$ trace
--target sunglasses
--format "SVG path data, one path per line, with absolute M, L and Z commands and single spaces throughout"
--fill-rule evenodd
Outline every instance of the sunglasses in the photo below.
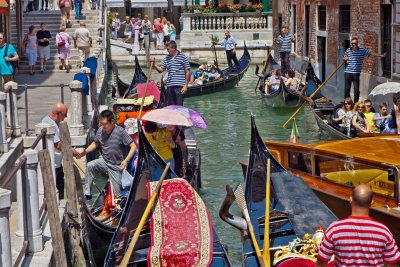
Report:
M 346 105 L 351 105 L 351 103 L 343 103 Z
M 366 107 L 364 106 L 359 106 L 358 109 L 364 109 Z
M 359 43 L 350 43 L 353 45 L 357 45 Z

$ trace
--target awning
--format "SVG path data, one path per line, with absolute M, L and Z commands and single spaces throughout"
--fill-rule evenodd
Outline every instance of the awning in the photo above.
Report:
M 6 0 L 0 0 L 0 15 L 8 15 L 8 5 Z
M 124 0 L 106 0 L 106 3 L 107 7 L 112 8 L 120 8 L 125 6 L 124 4 Z
M 176 6 L 184 6 L 185 4 L 185 0 L 173 0 L 173 5 Z M 193 0 L 187 0 L 187 5 L 190 6 L 192 5 L 192 1 L 194 5 L 195 4 L 195 0 L 191 1 Z M 200 5 L 204 6 L 205 4 L 205 0 L 200 0 Z
M 138 8 L 155 7 L 168 7 L 168 0 L 131 0 L 131 7 L 134 8 Z

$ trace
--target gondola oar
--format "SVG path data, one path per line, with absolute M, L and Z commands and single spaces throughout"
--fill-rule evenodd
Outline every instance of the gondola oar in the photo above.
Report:
M 265 209 L 264 230 L 264 241 L 263 250 L 262 255 L 263 253 L 263 259 L 265 263 L 266 267 L 270 267 L 270 260 L 269 241 L 270 243 L 269 236 L 269 227 L 270 207 L 270 183 L 271 173 L 270 175 L 271 165 L 270 158 L 268 158 L 267 161 L 267 169 L 266 184 L 266 188 Z
M 238 204 L 241 209 L 247 223 L 249 232 L 254 248 L 255 249 L 257 258 L 260 266 L 263 267 L 265 266 L 263 257 L 262 256 L 257 240 L 254 233 L 254 229 L 250 219 L 249 213 L 248 211 L 243 189 L 240 183 L 239 183 L 234 192 L 236 200 Z
M 268 46 L 268 48 L 267 59 L 265 60 L 263 66 L 262 71 L 263 77 L 264 75 L 265 69 L 267 64 L 270 53 L 270 50 Z M 257 92 L 257 90 L 261 79 L 262 79 L 260 76 L 259 78 L 256 85 L 255 89 L 254 90 L 256 94 Z M 258 77 L 258 70 L 259 68 L 257 64 L 256 69 L 256 74 Z
M 124 256 L 121 262 L 120 267 L 126 267 L 128 264 L 132 253 L 136 243 L 137 242 L 142 229 L 153 206 L 156 202 L 157 197 L 162 185 L 164 179 L 170 167 L 170 163 L 167 163 L 167 164 L 155 189 L 149 201 L 143 214 L 136 230 L 127 250 L 126 251 Z
M 322 83 L 320 85 L 310 96 L 311 99 L 320 89 L 325 86 L 325 85 L 335 74 L 345 63 L 345 61 L 343 61 L 335 71 Z M 283 125 L 284 128 L 286 128 L 287 124 L 299 113 L 304 106 L 305 106 L 306 102 L 303 102 L 298 108 L 290 117 Z

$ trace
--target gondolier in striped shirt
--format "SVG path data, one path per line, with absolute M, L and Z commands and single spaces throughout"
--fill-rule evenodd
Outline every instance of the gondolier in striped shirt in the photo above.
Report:
M 346 61 L 346 65 L 344 73 L 345 73 L 345 93 L 344 98 L 350 97 L 351 86 L 353 83 L 354 97 L 354 103 L 358 102 L 360 93 L 359 87 L 360 81 L 360 73 L 361 75 L 363 61 L 365 57 L 373 56 L 380 57 L 385 57 L 386 53 L 381 55 L 370 51 L 370 50 L 358 46 L 358 39 L 354 37 L 351 40 L 351 47 L 346 50 L 343 60 Z
M 167 48 L 168 54 L 160 66 L 154 64 L 154 68 L 160 73 L 167 71 L 166 85 L 167 87 L 167 99 L 168 105 L 179 105 L 183 106 L 183 96 L 186 92 L 189 81 L 190 75 L 190 66 L 189 62 L 188 57 L 177 50 L 177 45 L 175 41 L 172 41 L 167 44 Z M 155 60 L 154 57 L 150 59 L 150 63 L 154 63 Z
M 350 200 L 352 211 L 351 216 L 333 223 L 328 228 L 319 249 L 318 256 L 317 267 L 326 267 L 334 254 L 334 266 L 376 266 L 388 267 L 395 266 L 400 259 L 400 254 L 393 236 L 388 228 L 381 223 L 374 220 L 369 217 L 369 211 L 372 201 L 373 193 L 368 185 L 362 184 L 354 189 Z
M 283 25 L 281 32 L 281 36 L 280 34 L 276 40 L 275 38 L 275 42 L 279 45 L 279 49 L 281 61 L 281 72 L 283 73 L 287 70 L 291 69 L 290 64 L 290 56 L 292 44 L 293 41 L 294 43 L 294 39 L 293 35 L 289 34 L 288 31 L 288 27 L 284 26 Z

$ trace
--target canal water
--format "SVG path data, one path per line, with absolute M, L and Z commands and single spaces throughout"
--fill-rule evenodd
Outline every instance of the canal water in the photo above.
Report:
M 200 111 L 208 123 L 208 130 L 195 129 L 198 145 L 200 149 L 202 163 L 201 170 L 202 188 L 200 193 L 208 208 L 214 225 L 222 241 L 228 248 L 230 258 L 234 266 L 241 266 L 241 248 L 239 231 L 222 221 L 218 215 L 220 206 L 226 194 L 225 185 L 233 186 L 244 181 L 239 161 L 248 158 L 250 135 L 250 114 L 254 115 L 261 137 L 266 140 L 289 141 L 291 130 L 291 122 L 287 130 L 281 126 L 295 110 L 287 108 L 269 108 L 263 102 L 258 92 L 256 94 L 254 89 L 258 78 L 254 75 L 255 65 L 250 67 L 237 87 L 222 92 L 201 96 L 184 99 L 184 106 Z M 306 111 L 299 114 L 296 119 L 299 130 L 301 143 L 308 143 L 318 141 L 322 139 L 320 132 L 311 111 Z M 133 75 L 133 69 L 120 69 L 121 79 L 129 83 Z M 240 216 L 240 211 L 235 203 L 232 212 Z M 152 79 L 159 79 L 160 75 L 153 70 Z

